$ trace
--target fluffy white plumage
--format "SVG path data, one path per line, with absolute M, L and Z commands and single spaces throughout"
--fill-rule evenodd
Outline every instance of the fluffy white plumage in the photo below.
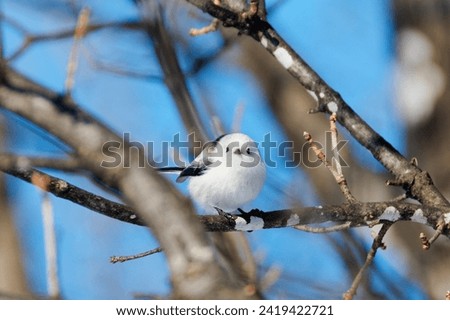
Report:
M 189 178 L 189 184 L 188 189 L 193 200 L 206 209 L 208 213 L 215 212 L 214 206 L 224 211 L 229 213 L 233 212 L 256 198 L 263 186 L 266 174 L 265 164 L 262 160 L 256 144 L 251 138 L 244 134 L 240 133 L 233 133 L 219 137 L 214 141 L 206 145 L 201 154 L 197 156 L 191 164 L 182 171 L 176 181 L 181 182 Z

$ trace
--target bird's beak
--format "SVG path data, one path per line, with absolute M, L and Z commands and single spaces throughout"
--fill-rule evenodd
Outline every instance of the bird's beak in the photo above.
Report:
M 241 155 L 242 153 L 240 149 L 238 148 L 234 150 L 234 153 L 238 155 Z

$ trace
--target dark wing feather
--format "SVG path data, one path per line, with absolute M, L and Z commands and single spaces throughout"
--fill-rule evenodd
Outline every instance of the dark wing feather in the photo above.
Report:
M 193 163 L 187 167 L 183 170 L 182 170 L 180 174 L 176 180 L 179 183 L 185 181 L 188 177 L 193 176 L 198 176 L 204 174 L 207 169 L 208 169 L 206 165 L 199 163 Z
M 207 157 L 204 157 L 202 162 L 193 161 L 189 166 L 182 170 L 180 174 L 176 180 L 179 183 L 185 181 L 188 177 L 193 176 L 199 176 L 205 173 L 206 169 L 207 171 L 209 166 L 212 164 Z M 228 134 L 224 134 L 224 135 L 219 136 L 216 140 L 206 143 L 204 147 L 203 148 L 203 152 L 207 152 L 207 148 L 212 146 L 215 147 L 223 137 L 227 135 Z

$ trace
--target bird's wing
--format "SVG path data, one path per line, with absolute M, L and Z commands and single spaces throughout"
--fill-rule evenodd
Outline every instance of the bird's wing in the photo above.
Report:
M 180 183 L 186 180 L 188 177 L 193 176 L 198 176 L 204 174 L 207 169 L 208 169 L 207 165 L 202 162 L 198 162 L 194 161 L 189 166 L 182 170 L 180 174 L 176 180 L 177 183 Z
M 208 156 L 215 152 L 217 144 L 218 144 L 220 139 L 227 135 L 222 135 L 215 140 L 207 143 L 204 147 L 203 150 L 191 164 L 182 170 L 180 174 L 176 180 L 179 183 L 185 181 L 188 177 L 193 176 L 199 176 L 205 173 L 213 163 L 210 160 Z

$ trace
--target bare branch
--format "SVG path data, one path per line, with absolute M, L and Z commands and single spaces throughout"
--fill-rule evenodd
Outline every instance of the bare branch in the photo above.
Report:
M 75 30 L 73 27 L 52 33 L 38 34 L 34 34 L 23 28 L 20 24 L 0 13 L 0 17 L 7 23 L 11 25 L 25 35 L 22 43 L 16 51 L 6 58 L 9 62 L 14 60 L 21 56 L 31 45 L 41 42 L 48 41 L 53 41 L 73 37 Z M 121 28 L 131 30 L 141 30 L 143 26 L 141 22 L 135 21 L 115 21 L 117 22 L 99 23 L 94 23 L 87 25 L 84 31 L 87 34 L 108 28 Z
M 109 200 L 105 198 L 89 192 L 73 185 L 64 180 L 44 173 L 44 172 L 34 169 L 27 170 L 19 169 L 12 169 L 9 167 L 5 170 L 0 166 L 1 170 L 24 181 L 31 183 L 35 181 L 33 184 L 50 193 L 57 197 L 68 200 L 93 211 L 118 220 L 131 223 L 138 225 L 144 225 L 144 223 L 131 208 L 125 205 Z M 44 183 L 36 183 L 37 178 L 46 182 Z
M 75 171 L 80 170 L 81 164 L 79 160 L 74 157 L 64 158 L 60 158 L 32 157 L 20 155 L 8 154 L 4 153 L 0 153 L 0 170 L 5 171 L 9 169 L 21 169 L 26 170 L 32 167 L 50 168 L 59 170 L 68 171 Z
M 94 56 L 88 51 L 87 51 L 85 55 L 89 64 L 94 68 L 98 70 L 122 76 L 140 79 L 148 81 L 156 81 L 160 82 L 164 81 L 163 77 L 159 75 L 141 71 L 132 70 L 119 66 L 104 62 L 98 59 Z
M 78 52 L 80 44 L 81 39 L 86 35 L 89 22 L 90 14 L 90 9 L 86 7 L 81 10 L 79 14 L 77 22 L 74 33 L 74 41 L 70 53 L 67 65 L 67 71 L 65 83 L 65 92 L 67 95 L 71 95 L 71 92 L 74 85 L 74 78 L 76 70 L 78 63 Z
M 120 262 L 124 262 L 141 258 L 158 253 L 163 251 L 163 249 L 159 247 L 145 252 L 133 255 L 127 256 L 114 256 L 110 257 L 110 262 L 114 264 L 115 263 Z
M 217 31 L 220 22 L 219 20 L 214 18 L 209 25 L 206 26 L 198 29 L 196 28 L 191 28 L 189 32 L 189 35 L 194 36 L 198 36 L 213 32 Z
M 385 235 L 393 223 L 387 222 L 383 224 L 381 229 L 376 237 L 373 242 L 372 246 L 367 255 L 366 260 L 364 264 L 359 271 L 354 280 L 349 290 L 342 295 L 345 300 L 351 300 L 356 294 L 357 289 L 362 279 L 364 273 L 372 263 L 375 256 L 379 247 L 384 249 L 384 245 L 382 241 Z
M 435 232 L 433 236 L 428 241 L 428 239 L 424 233 L 420 233 L 419 237 L 422 243 L 422 247 L 425 251 L 426 250 L 430 249 L 431 245 L 436 241 L 446 228 L 448 228 L 450 224 L 445 222 L 445 220 L 441 217 L 437 223 L 437 227 Z
M 356 202 L 336 205 L 296 208 L 266 212 L 256 210 L 240 215 L 236 215 L 229 219 L 220 215 L 204 215 L 196 217 L 203 225 L 206 231 L 213 232 L 248 231 L 254 231 L 264 229 L 290 227 L 294 226 L 301 230 L 312 232 L 328 232 L 335 231 L 340 228 L 345 229 L 364 226 L 370 227 L 386 221 L 394 223 L 400 221 L 411 221 L 435 228 L 439 226 L 438 222 L 446 219 L 450 221 L 450 208 L 444 208 L 428 207 L 416 204 L 408 203 L 381 202 L 365 203 Z M 43 189 L 58 197 L 65 199 L 114 219 L 138 225 L 144 225 L 137 212 L 127 206 L 104 198 L 79 188 L 61 179 L 46 174 L 37 170 L 9 170 L 4 171 L 31 184 L 34 175 L 43 175 L 47 181 Z M 333 227 L 317 227 L 317 225 L 330 222 L 339 224 Z M 450 238 L 450 229 L 447 222 L 447 227 L 443 229 L 441 234 Z
M 242 15 L 243 18 L 246 19 L 250 18 L 256 15 L 259 11 L 259 0 L 250 0 L 250 5 L 248 10 L 243 12 Z
M 47 273 L 46 275 L 47 279 L 47 284 L 48 296 L 52 299 L 58 299 L 60 295 L 58 272 L 57 271 L 57 251 L 53 209 L 51 203 L 51 201 L 47 193 L 43 193 L 42 202 L 42 214 L 44 230 L 44 236 L 45 250 Z
M 195 133 L 195 141 L 200 141 L 202 145 L 209 140 L 202 123 L 196 106 L 188 89 L 185 75 L 179 63 L 173 42 L 173 38 L 165 26 L 162 9 L 158 4 L 146 2 L 147 6 L 144 7 L 146 11 L 145 22 L 145 30 L 152 39 L 155 52 L 157 56 L 164 74 L 164 80 L 174 99 L 188 133 Z M 194 151 L 199 151 L 202 149 L 198 148 Z
M 315 233 L 328 233 L 346 230 L 350 228 L 351 226 L 351 222 L 346 222 L 348 223 L 345 223 L 329 227 L 313 227 L 300 225 L 294 226 L 295 229 L 308 232 Z
M 326 157 L 322 150 L 320 150 L 314 142 L 311 135 L 307 132 L 304 132 L 304 139 L 308 142 L 315 153 L 318 159 L 322 161 L 322 162 L 326 167 L 332 174 L 336 182 L 340 188 L 346 200 L 351 203 L 356 201 L 349 188 L 346 180 L 340 169 L 336 169 L 329 161 L 327 161 Z M 334 148 L 337 146 L 333 145 L 332 147 Z M 338 159 L 337 161 L 333 163 L 338 163 Z M 340 168 L 340 166 L 337 167 Z

